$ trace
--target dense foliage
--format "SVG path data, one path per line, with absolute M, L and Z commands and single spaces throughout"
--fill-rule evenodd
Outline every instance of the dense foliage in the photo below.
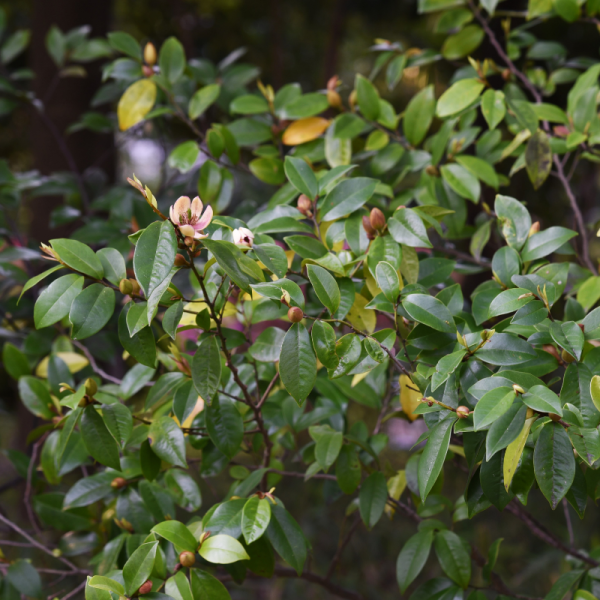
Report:
M 237 52 L 217 64 L 187 57 L 175 37 L 155 48 L 121 32 L 90 40 L 86 29 L 50 32 L 46 44 L 63 77 L 80 75 L 87 60 L 105 59 L 104 81 L 89 111 L 70 127 L 135 136 L 158 132 L 177 137 L 168 158 L 169 182 L 154 192 L 132 173 L 128 185 L 109 186 L 98 173 L 12 173 L 5 162 L 0 168 L 0 194 L 7 243 L 0 253 L 3 268 L 4 368 L 18 382 L 19 398 L 40 424 L 28 434 L 32 456 L 13 451 L 8 455 L 27 482 L 24 503 L 30 522 L 26 531 L 0 512 L 0 521 L 60 565 L 48 570 L 12 553 L 0 561 L 3 599 L 48 596 L 46 578 L 62 573 L 74 585 L 63 598 L 85 595 L 86 600 L 132 597 L 222 600 L 230 597 L 223 580 L 243 586 L 247 577 L 300 577 L 346 599 L 363 597 L 334 583 L 335 570 L 350 535 L 366 536 L 381 519 L 412 519 L 416 529 L 395 560 L 399 589 L 415 598 L 529 597 L 509 588 L 495 570 L 502 539 L 478 549 L 460 524 L 485 510 L 511 511 L 535 535 L 571 557 L 564 573 L 543 583 L 550 599 L 600 597 L 599 548 L 578 549 L 558 538 L 524 508 L 546 500 L 553 509 L 568 503 L 580 518 L 600 494 L 600 307 L 600 278 L 588 244 L 589 231 L 570 183 L 580 161 L 600 161 L 599 62 L 571 56 L 561 44 L 536 38 L 534 27 L 547 19 L 594 20 L 598 2 L 531 0 L 526 13 L 500 11 L 493 0 L 476 7 L 451 0 L 420 0 L 420 12 L 440 11 L 435 28 L 446 37 L 440 50 L 405 51 L 398 42 L 376 40 L 373 71 L 348 83 L 332 77 L 324 91 L 306 93 L 295 83 L 274 91 Z M 312 543 L 284 503 L 286 480 L 322 480 L 327 502 L 345 496 L 349 526 L 330 565 L 306 569 Z M 75 224 L 71 237 L 40 241 L 42 254 L 12 227 L 26 201 L 44 195 L 64 195 L 65 203 L 52 214 L 55 224 Z M 524 169 L 536 190 L 557 182 L 573 212 L 576 231 L 555 222 L 541 228 L 534 207 L 510 196 L 511 178 Z M 27 89 L 28 73 L 9 68 L 28 43 L 27 31 L 3 37 L 0 109 L 6 114 L 23 104 L 43 113 L 44 104 Z M 427 425 L 402 470 L 391 468 L 386 427 L 392 418 Z M 230 487 L 218 503 L 203 503 L 198 482 L 224 472 Z M 236 184 L 261 195 L 260 210 L 250 216 L 243 206 L 230 211 Z M 418 89 L 402 112 L 383 98 L 386 89 L 405 84 Z M 444 495 L 444 480 L 456 469 L 469 473 L 466 487 L 457 498 Z M 414 584 L 433 550 L 444 576 Z M 442 94 L 431 81 L 438 64 L 457 68 Z M 347 417 L 354 402 L 362 405 L 371 417 L 352 421 Z M 475 61 L 486 38 L 495 54 Z M 503 40 L 496 36 L 494 16 L 502 17 Z M 49 538 L 39 527 L 61 533 Z

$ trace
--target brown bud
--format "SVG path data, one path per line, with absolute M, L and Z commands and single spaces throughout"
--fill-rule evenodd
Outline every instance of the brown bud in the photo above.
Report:
M 132 295 L 138 295 L 141 289 L 139 284 L 136 279 L 130 277 L 129 281 L 131 282 L 132 288 Z
M 340 94 L 335 90 L 327 90 L 327 101 L 331 107 L 339 109 L 343 108 L 342 100 Z
M 133 289 L 132 283 L 127 279 L 122 279 L 119 284 L 119 289 L 121 293 L 125 295 L 129 295 L 132 293 Z
M 569 353 L 565 350 L 562 350 L 561 355 L 562 360 L 567 364 L 570 364 L 576 361 L 576 358 Z
M 141 595 L 150 593 L 152 589 L 153 585 L 152 581 L 148 580 L 138 589 L 138 595 Z
M 96 393 L 98 389 L 98 387 L 95 380 L 91 378 L 87 378 L 85 382 L 85 392 L 89 397 L 93 397 Z
M 536 233 L 540 231 L 540 224 L 538 220 L 531 225 L 528 235 L 528 237 L 530 237 Z
M 146 65 L 152 66 L 156 64 L 157 58 L 157 54 L 155 46 L 149 41 L 144 48 L 144 61 L 148 64 Z
M 585 327 L 583 323 L 579 323 L 578 325 L 583 333 L 584 331 L 585 333 Z
M 189 236 L 184 237 L 184 241 L 185 245 L 189 247 L 193 247 L 195 243 L 195 239 Z
M 288 316 L 289 320 L 293 323 L 297 323 L 301 321 L 303 318 L 303 312 L 301 308 L 297 307 L 291 307 L 288 311 Z
M 357 92 L 356 90 L 352 90 L 350 94 L 348 99 L 351 110 L 354 110 L 357 100 Z
M 143 75 L 147 78 L 151 77 L 154 75 L 154 71 L 153 68 L 147 65 L 143 65 L 142 68 Z
M 384 229 L 386 225 L 386 221 L 385 217 L 383 213 L 380 209 L 375 207 L 371 210 L 370 217 L 370 221 L 371 225 L 375 230 L 380 231 Z
M 362 217 L 363 227 L 365 230 L 369 239 L 374 239 L 376 232 L 374 228 L 373 228 L 369 217 L 365 215 L 365 216 Z
M 463 419 L 468 417 L 470 413 L 470 409 L 467 407 L 463 405 L 464 406 L 459 406 L 456 410 L 457 417 Z
M 122 477 L 117 477 L 113 479 L 111 483 L 111 487 L 114 489 L 121 489 L 127 486 L 127 481 Z
M 571 133 L 570 132 L 569 128 L 563 125 L 553 126 L 553 131 L 557 137 L 567 137 Z
M 174 264 L 175 266 L 180 267 L 189 266 L 189 264 L 187 260 L 186 260 L 184 256 L 178 253 L 175 258 Z
M 548 413 L 549 418 L 553 421 L 556 422 L 560 421 L 561 419 L 561 418 L 558 414 L 552 413 Z
M 337 75 L 333 75 L 328 81 L 326 87 L 328 91 L 335 91 L 338 85 L 339 80 Z
M 510 77 L 510 70 L 507 68 L 502 71 L 502 76 L 505 81 L 508 81 Z
M 297 203 L 297 207 L 299 211 L 303 214 L 308 217 L 312 217 L 312 212 L 313 204 L 310 198 L 304 194 L 301 194 L 298 199 Z
M 185 567 L 190 567 L 194 565 L 196 561 L 195 554 L 190 551 L 184 551 L 180 553 L 179 558 L 180 564 Z
M 428 175 L 436 177 L 440 176 L 439 175 L 439 171 L 436 166 L 432 165 L 428 165 L 425 169 L 425 171 Z

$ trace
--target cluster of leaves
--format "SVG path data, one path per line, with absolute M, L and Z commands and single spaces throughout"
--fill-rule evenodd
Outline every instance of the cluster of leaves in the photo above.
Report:
M 30 279 L 19 261 L 36 261 L 41 254 L 22 245 L 4 249 L 8 322 L 2 360 L 28 410 L 43 422 L 28 438 L 38 449 L 43 480 L 33 498 L 33 519 L 64 533 L 56 557 L 93 554 L 85 587 L 86 600 L 137 595 L 190 600 L 229 598 L 218 564 L 240 585 L 249 572 L 262 577 L 277 575 L 276 554 L 301 577 L 312 545 L 273 488 L 285 490 L 285 478 L 323 479 L 328 500 L 348 497 L 347 514 L 357 513 L 367 529 L 398 512 L 418 523 L 418 530 L 397 556 L 397 581 L 403 594 L 421 573 L 433 546 L 444 577 L 427 581 L 413 593 L 415 598 L 454 598 L 482 587 L 506 595 L 509 591 L 494 570 L 501 543 L 497 539 L 474 573 L 470 545 L 459 524 L 493 506 L 523 515 L 532 489 L 538 488 L 554 510 L 564 498 L 580 516 L 600 495 L 600 307 L 600 279 L 588 251 L 587 232 L 569 180 L 580 159 L 598 162 L 600 64 L 566 56 L 566 49 L 531 34 L 532 22 L 506 31 L 506 46 L 498 42 L 483 11 L 497 13 L 493 0 L 465 7 L 443 0 L 422 0 L 421 12 L 440 11 L 437 30 L 448 35 L 440 51 L 404 52 L 400 44 L 379 40 L 371 76 L 357 75 L 350 91 L 335 77 L 324 92 L 304 93 L 298 84 L 248 89 L 258 72 L 235 53 L 216 65 L 205 59 L 187 59 L 180 43 L 171 37 L 157 51 L 118 31 L 105 40 L 87 40 L 85 30 L 49 32 L 47 46 L 61 73 L 76 74 L 68 63 L 110 55 L 94 104 L 117 103 L 115 116 L 87 112 L 72 129 L 137 131 L 139 123 L 180 121 L 190 132 L 168 155 L 177 191 L 196 191 L 215 214 L 201 235 L 191 238 L 183 226 L 197 217 L 189 209 L 180 222 L 168 208 L 168 190 L 155 193 L 133 176 L 133 191 L 67 175 L 13 174 L 3 165 L 0 194 L 9 212 L 29 195 L 92 193 L 92 203 L 59 208 L 56 223 L 85 219 L 70 239 L 53 239 L 41 249 L 56 265 Z M 536 189 L 555 174 L 575 212 L 579 232 L 558 225 L 541 229 L 523 202 L 495 193 L 523 168 Z M 422 86 L 401 113 L 381 95 L 380 78 L 389 89 L 444 60 L 468 58 L 469 64 L 459 69 L 438 99 L 433 85 Z M 571 551 L 576 567 L 560 576 L 548 598 L 560 599 L 575 585 L 579 599 L 599 596 L 597 550 Z M 403 469 L 392 468 L 384 424 L 394 418 L 425 421 L 426 430 Z M 228 213 L 237 179 L 252 178 L 277 188 L 247 222 Z M 3 597 L 42 596 L 41 579 L 32 564 L 16 559 L 6 568 Z M 574 0 L 530 1 L 527 18 L 578 19 L 581 8 Z M 197 461 L 201 480 L 228 471 L 229 487 L 221 502 L 203 508 L 198 480 L 187 469 Z M 444 469 L 453 456 L 469 474 L 465 492 L 453 500 L 443 494 Z M 1 87 L 14 102 L 31 102 L 31 95 L 15 87 L 21 76 L 15 72 Z M 5 64 L 26 44 L 25 34 L 14 34 L 0 49 Z M 122 380 L 98 367 L 123 351 L 127 370 Z M 495 61 L 470 59 L 487 34 L 499 54 Z M 541 101 L 560 85 L 570 85 L 566 107 Z M 374 414 L 375 427 L 348 418 L 354 402 Z M 24 455 L 13 451 L 10 458 L 30 482 L 37 476 Z M 457 278 L 478 274 L 480 283 L 466 299 Z M 12 316 L 32 319 L 36 328 L 24 336 Z M 586 18 L 594 19 L 595 1 L 588 1 Z M 529 61 L 524 72 L 513 64 L 523 56 Z M 329 580 L 311 572 L 311 580 L 326 586 Z M 456 249 L 468 240 L 469 253 Z

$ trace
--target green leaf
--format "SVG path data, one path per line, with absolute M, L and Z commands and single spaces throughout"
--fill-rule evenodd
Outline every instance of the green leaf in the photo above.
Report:
M 158 61 L 161 75 L 172 84 L 176 82 L 182 75 L 186 65 L 186 61 L 184 49 L 181 43 L 174 37 L 169 37 L 162 45 L 159 54 Z
M 447 60 L 456 60 L 472 54 L 478 48 L 485 36 L 483 29 L 477 25 L 472 24 L 465 27 L 457 33 L 446 38 L 441 50 L 443 57 Z
M 450 187 L 454 191 L 460 196 L 468 199 L 477 204 L 479 200 L 481 189 L 478 179 L 460 164 L 455 163 L 444 165 L 440 169 L 442 177 Z
M 162 537 L 175 545 L 179 552 L 186 550 L 192 552 L 196 552 L 198 545 L 198 541 L 186 526 L 181 522 L 173 520 L 165 521 L 153 527 L 151 531 Z
M 554 510 L 570 488 L 575 476 L 576 465 L 572 447 L 568 435 L 559 423 L 550 422 L 544 425 L 538 437 L 534 452 L 534 467 L 536 480 L 542 492 Z
M 213 255 L 221 267 L 233 281 L 239 287 L 250 294 L 250 285 L 264 280 L 262 271 L 255 261 L 243 254 L 237 246 L 231 242 L 220 240 L 205 239 L 201 241 Z
M 202 501 L 201 494 L 197 484 L 189 474 L 177 469 L 169 469 L 165 476 L 165 482 L 166 486 L 178 505 L 188 512 L 196 511 L 201 507 Z
M 512 99 L 509 97 L 507 101 L 510 109 L 513 112 L 518 124 L 522 129 L 526 129 L 533 135 L 535 134 L 538 128 L 538 121 L 537 116 L 530 103 L 524 100 Z
M 253 345 L 247 350 L 251 357 L 260 362 L 278 362 L 285 333 L 283 330 L 276 327 L 267 327 L 256 339 Z
M 6 342 L 3 347 L 2 356 L 2 361 L 5 369 L 12 378 L 17 380 L 22 376 L 29 375 L 31 371 L 28 360 L 25 354 L 15 346 L 9 342 Z
M 284 164 L 285 174 L 292 185 L 302 194 L 304 194 L 313 200 L 318 196 L 319 186 L 317 179 L 313 171 L 305 159 L 286 156 Z
M 217 564 L 230 564 L 242 560 L 248 560 L 250 558 L 241 543 L 231 536 L 219 534 L 210 537 L 203 542 L 199 550 L 199 555 L 209 562 Z
M 503 477 L 505 492 L 509 490 L 515 474 L 518 469 L 531 427 L 537 418 L 537 414 L 526 420 L 520 433 L 508 446 L 504 454 L 503 467 Z
M 125 590 L 123 586 L 118 582 L 112 579 L 99 575 L 91 577 L 86 584 L 95 588 L 104 590 L 115 593 L 121 596 L 125 595 Z
M 495 211 L 502 228 L 502 232 L 509 246 L 518 251 L 522 248 L 528 237 L 532 222 L 529 212 L 522 203 L 515 199 L 507 196 L 497 195 L 495 203 Z
M 538 190 L 548 177 L 552 167 L 552 153 L 548 136 L 543 130 L 537 130 L 530 138 L 527 144 L 525 152 L 525 162 L 529 178 L 533 185 L 534 189 Z
M 262 536 L 265 532 L 269 524 L 271 517 L 271 507 L 268 499 L 259 499 L 258 496 L 253 496 L 248 500 L 244 506 L 242 514 L 242 531 L 246 544 L 251 544 Z
M 353 494 L 360 483 L 361 479 L 361 466 L 356 446 L 352 444 L 344 444 L 340 450 L 336 465 L 336 476 L 337 482 L 341 490 L 346 494 Z
M 316 359 L 308 332 L 301 323 L 294 323 L 287 332 L 282 345 L 279 367 L 281 380 L 286 389 L 299 405 L 303 404 L 313 388 L 316 380 L 317 370 Z
M 148 438 L 150 442 L 152 451 L 160 458 L 170 464 L 187 468 L 184 436 L 179 426 L 169 417 L 163 416 L 154 419 L 149 429 Z
M 118 445 L 106 426 L 103 419 L 92 405 L 89 405 L 84 408 L 80 424 L 80 428 L 83 441 L 88 452 L 94 459 L 103 464 L 117 470 L 121 469 Z
M 452 116 L 460 112 L 472 104 L 479 96 L 484 89 L 485 85 L 477 79 L 462 79 L 453 84 L 451 87 L 444 92 L 438 101 L 437 106 L 437 117 L 444 118 Z
M 425 294 L 411 294 L 402 301 L 402 305 L 411 318 L 436 330 L 447 333 L 455 333 L 456 327 L 452 315 L 446 305 L 438 299 Z
M 272 157 L 264 157 L 251 160 L 248 166 L 251 172 L 262 182 L 272 185 L 282 185 L 285 181 L 284 163 L 280 159 Z
M 183 570 L 180 570 L 166 581 L 165 587 L 165 591 L 167 595 L 164 599 L 168 598 L 172 598 L 176 600 L 195 600 L 192 594 L 191 585 Z
M 481 360 L 490 364 L 506 366 L 515 365 L 525 362 L 536 356 L 536 352 L 528 342 L 514 335 L 496 333 L 484 346 L 475 352 L 475 356 Z
M 343 436 L 342 432 L 336 431 L 327 425 L 314 426 L 309 428 L 310 437 L 315 441 L 315 458 L 322 470 L 326 472 L 333 465 L 337 458 L 343 443 Z
M 572 570 L 562 574 L 553 585 L 549 593 L 546 595 L 544 600 L 562 600 L 573 585 L 580 579 L 584 572 L 583 570 Z
M 261 295 L 276 301 L 280 302 L 284 291 L 286 291 L 290 296 L 292 306 L 297 306 L 303 309 L 305 305 L 303 292 L 296 283 L 288 279 L 283 278 L 278 280 L 266 283 L 256 284 L 252 285 L 251 288 Z
M 335 313 L 339 306 L 341 298 L 339 288 L 335 279 L 326 269 L 316 265 L 307 265 L 307 274 L 317 296 L 323 305 L 329 310 L 331 315 Z
M 131 35 L 125 32 L 117 31 L 115 32 L 110 32 L 107 36 L 110 46 L 120 52 L 127 55 L 137 61 L 142 61 L 142 50 L 139 42 Z
M 549 328 L 549 332 L 553 340 L 561 347 L 578 360 L 580 360 L 585 341 L 584 334 L 579 325 L 572 321 L 564 323 L 552 323 Z
M 418 146 L 424 139 L 431 125 L 435 111 L 436 103 L 433 85 L 428 85 L 412 97 L 406 108 L 402 122 L 403 130 L 407 140 L 413 146 Z
M 499 123 L 504 119 L 506 112 L 506 107 L 504 99 L 504 92 L 497 90 L 489 89 L 482 95 L 481 106 L 481 110 L 490 130 L 494 130 Z
M 136 278 L 148 299 L 152 293 L 166 278 L 172 269 L 177 251 L 177 237 L 173 226 L 170 221 L 157 221 L 148 226 L 141 235 L 136 245 L 133 261 L 133 265 Z
M 53 282 L 41 293 L 36 302 L 34 308 L 34 318 L 35 326 L 38 330 L 49 326 L 59 321 L 69 313 L 73 301 L 79 294 L 83 287 L 84 279 L 81 275 L 71 274 L 60 277 Z
M 410 538 L 403 547 L 397 559 L 396 566 L 396 575 L 401 593 L 404 593 L 409 586 L 419 574 L 422 570 L 429 556 L 434 534 L 433 530 L 427 530 L 418 532 Z
M 486 456 L 488 461 L 497 452 L 505 448 L 517 438 L 521 432 L 525 423 L 527 411 L 527 406 L 518 400 L 512 404 L 509 409 L 494 422 L 490 428 L 486 437 Z
M 111 404 L 102 404 L 102 416 L 106 426 L 111 434 L 118 443 L 120 447 L 124 447 L 129 439 L 133 429 L 133 419 L 129 408 L 119 402 Z
M 496 173 L 492 165 L 487 161 L 479 157 L 467 155 L 461 155 L 456 157 L 457 163 L 464 167 L 471 174 L 491 187 L 497 189 L 499 185 L 498 175 Z
M 471 564 L 470 553 L 466 548 L 466 543 L 455 533 L 448 530 L 443 530 L 436 534 L 434 542 L 435 551 L 441 566 L 445 573 L 458 585 L 464 589 L 468 587 L 471 576 Z
M 191 569 L 190 575 L 191 587 L 193 594 L 194 600 L 231 600 L 230 594 L 222 583 L 216 578 L 207 572 L 199 569 Z
M 555 393 L 544 385 L 536 385 L 529 388 L 527 393 L 522 396 L 523 402 L 532 409 L 541 412 L 551 412 L 557 414 L 562 417 L 563 412 L 560 399 Z
M 104 273 L 100 259 L 98 257 L 89 246 L 78 241 L 69 239 L 55 239 L 50 241 L 51 245 L 63 262 L 73 269 L 98 280 L 103 278 Z
M 379 94 L 373 84 L 368 79 L 357 73 L 355 81 L 355 86 L 359 108 L 364 117 L 370 120 L 377 120 L 380 111 L 379 104 Z
M 420 496 L 424 502 L 438 478 L 442 470 L 448 449 L 453 426 L 457 418 L 446 418 L 435 425 L 430 431 L 427 442 L 418 463 L 418 487 Z
M 277 504 L 271 507 L 271 519 L 266 534 L 267 539 L 269 540 L 278 554 L 296 571 L 299 576 L 302 573 L 307 554 L 307 544 L 303 533 L 295 519 L 281 506 Z
M 600 412 L 600 376 L 594 375 L 591 380 L 590 387 L 590 392 L 591 398 L 596 409 Z
M 511 388 L 503 386 L 491 390 L 484 394 L 475 407 L 473 418 L 475 430 L 486 428 L 488 426 L 505 413 L 511 406 L 516 396 L 515 391 Z
M 63 505 L 64 509 L 75 508 L 89 505 L 105 497 L 114 492 L 113 488 L 110 485 L 115 476 L 114 472 L 107 471 L 89 476 L 79 480 L 75 484 L 67 493 L 64 499 Z
M 284 237 L 284 240 L 290 249 L 303 258 L 307 259 L 319 259 L 328 253 L 327 249 L 322 242 L 315 238 L 304 235 L 293 235 Z
M 184 142 L 175 147 L 170 153 L 167 161 L 169 166 L 183 173 L 189 172 L 196 163 L 199 153 L 198 145 L 195 141 L 189 140 L 191 141 Z
M 572 444 L 581 459 L 589 466 L 593 465 L 600 457 L 600 432 L 594 428 L 582 428 L 572 425 L 567 431 Z
M 41 281 L 51 274 L 65 267 L 61 264 L 60 264 L 44 272 L 29 279 L 25 284 L 22 289 L 18 299 L 17 304 L 19 303 L 24 293 L 36 285 Z
M 432 247 L 431 243 L 428 238 L 425 226 L 421 218 L 415 210 L 407 208 L 400 208 L 388 221 L 388 227 L 392 237 L 397 243 L 412 247 Z M 384 238 L 375 238 L 378 239 L 386 239 Z
M 123 256 L 119 251 L 114 248 L 102 248 L 96 253 L 102 265 L 104 272 L 104 276 L 111 284 L 118 286 L 121 280 L 127 277 L 126 266 Z
M 531 296 L 521 297 L 531 293 L 526 289 L 517 287 L 506 290 L 502 292 L 493 299 L 489 307 L 488 318 L 490 318 L 508 313 L 515 312 L 533 300 L 535 299 Z
M 322 321 L 314 321 L 311 331 L 312 343 L 317 357 L 322 364 L 328 369 L 335 370 L 339 363 L 339 359 L 336 353 L 336 336 L 335 331 L 330 324 Z
M 6 573 L 6 580 L 17 593 L 11 597 L 18 597 L 27 596 L 31 598 L 41 598 L 43 590 L 40 575 L 33 565 L 28 560 L 18 559 L 9 566 Z M 7 588 L 8 586 L 3 585 L 3 590 L 8 596 L 10 592 Z
M 397 301 L 400 290 L 400 284 L 398 274 L 395 268 L 389 263 L 385 261 L 382 261 L 377 264 L 376 271 L 376 276 L 377 282 L 387 300 L 393 303 Z
M 156 346 L 153 333 L 152 328 L 148 327 L 142 329 L 130 338 L 127 322 L 127 316 L 132 307 L 132 303 L 127 303 L 119 316 L 118 331 L 119 340 L 124 349 L 142 364 L 149 367 L 153 367 L 156 362 Z
M 292 120 L 308 118 L 323 112 L 329 108 L 329 104 L 325 95 L 320 93 L 308 93 L 300 96 L 285 105 L 280 114 L 280 118 Z
M 288 262 L 283 248 L 275 244 L 253 244 L 253 250 L 259 260 L 271 271 L 280 278 L 283 278 L 287 272 L 288 268 Z
M 469 249 L 472 255 L 478 260 L 480 259 L 483 251 L 488 242 L 490 237 L 492 221 L 485 221 L 477 230 L 471 239 L 470 247 Z
M 552 253 L 578 234 L 571 230 L 563 227 L 555 226 L 534 234 L 528 238 L 521 253 L 522 261 L 527 262 L 539 259 Z
M 207 430 L 213 443 L 223 454 L 231 458 L 239 451 L 243 436 L 244 429 L 243 418 L 236 406 L 236 401 L 225 396 L 218 395 L 211 404 L 205 408 L 206 413 L 205 417 Z
M 24 51 L 28 44 L 30 39 L 31 33 L 29 30 L 21 29 L 16 31 L 5 40 L 0 51 L 0 59 L 3 64 L 6 65 Z
M 80 340 L 92 336 L 103 328 L 108 322 L 114 312 L 115 300 L 115 294 L 113 289 L 97 283 L 88 287 L 75 298 L 70 308 L 69 319 L 73 325 L 72 338 Z
M 322 221 L 332 221 L 351 213 L 360 208 L 371 198 L 375 191 L 377 181 L 371 178 L 363 177 L 354 177 L 342 181 L 327 194 L 323 201 L 319 203 L 319 207 Z
M 220 350 L 216 337 L 211 335 L 203 340 L 198 347 L 192 360 L 191 370 L 193 382 L 196 390 L 206 403 L 210 403 L 217 391 L 220 384 L 222 370 Z
M 269 111 L 269 107 L 268 103 L 264 97 L 253 94 L 244 94 L 235 98 L 234 98 L 230 104 L 230 111 L 233 115 L 235 113 L 244 114 L 261 114 Z
M 183 315 L 183 311 L 184 305 L 182 301 L 177 301 L 168 308 L 163 315 L 163 319 L 161 324 L 164 330 L 173 340 L 176 339 L 177 332 L 179 323 Z
M 149 579 L 153 570 L 158 546 L 158 541 L 153 541 L 141 545 L 133 552 L 123 567 L 123 576 L 125 583 L 125 593 L 129 596 L 133 595 L 139 588 L 144 583 Z
M 220 94 L 221 88 L 220 84 L 214 83 L 215 84 L 210 84 L 196 91 L 190 100 L 188 107 L 188 115 L 190 119 L 194 120 L 201 116 L 217 99 Z

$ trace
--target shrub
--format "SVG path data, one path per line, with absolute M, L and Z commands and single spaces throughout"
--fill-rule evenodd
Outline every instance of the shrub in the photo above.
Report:
M 444 576 L 422 582 L 413 598 L 485 598 L 484 592 L 516 597 L 495 569 L 502 539 L 479 549 L 463 522 L 493 507 L 520 518 L 529 534 L 562 551 L 570 561 L 561 575 L 546 578 L 539 588 L 557 600 L 574 588 L 578 599 L 598 595 L 598 550 L 565 543 L 534 517 L 543 501 L 554 509 L 567 502 L 582 519 L 589 499 L 598 499 L 600 398 L 600 279 L 588 245 L 589 232 L 571 183 L 580 161 L 599 161 L 600 122 L 597 112 L 600 64 L 572 56 L 559 43 L 536 39 L 534 26 L 543 18 L 595 20 L 596 3 L 530 1 L 523 25 L 502 21 L 504 40 L 496 36 L 496 17 L 507 16 L 490 0 L 478 7 L 445 0 L 420 0 L 420 12 L 441 11 L 435 27 L 446 36 L 440 51 L 405 51 L 399 43 L 378 40 L 371 76 L 357 74 L 352 86 L 333 77 L 323 92 L 306 93 L 294 82 L 276 91 L 256 79 L 256 69 L 231 57 L 216 65 L 205 59 L 188 59 L 174 37 L 155 49 L 119 31 L 99 40 L 54 28 L 47 40 L 49 53 L 66 75 L 78 72 L 80 62 L 105 56 L 104 80 L 94 103 L 116 105 L 116 122 L 127 137 L 148 125 L 178 137 L 166 161 L 174 177 L 158 193 L 132 174 L 130 186 L 94 187 L 88 174 L 2 173 L 1 192 L 6 214 L 17 211 L 26 194 L 63 190 L 76 204 L 56 211 L 65 221 L 83 220 L 71 237 L 42 241 L 41 250 L 52 267 L 27 280 L 24 261 L 38 267 L 40 255 L 30 246 L 5 247 L 0 256 L 7 268 L 6 325 L 16 336 L 3 347 L 3 367 L 17 381 L 21 401 L 42 423 L 28 434 L 33 456 L 9 454 L 27 483 L 24 501 L 33 533 L 26 532 L 2 513 L 0 521 L 54 559 L 73 586 L 65 598 L 84 592 L 88 600 L 130 597 L 221 600 L 230 596 L 220 579 L 243 585 L 246 576 L 303 578 L 344 599 L 361 597 L 331 580 L 345 545 L 362 520 L 361 537 L 386 518 L 411 520 L 416 528 L 396 559 L 400 592 L 411 589 L 433 550 Z M 286 482 L 293 477 L 326 483 L 329 500 L 343 498 L 351 525 L 330 565 L 306 570 L 311 543 L 284 502 Z M 534 221 L 536 207 L 511 197 L 512 178 L 524 169 L 536 190 L 552 175 L 571 207 L 577 230 Z M 2 564 L 4 598 L 45 596 L 47 569 L 36 570 L 36 560 L 11 559 Z M 398 465 L 383 428 L 392 418 L 427 424 L 405 465 Z M 402 112 L 382 97 L 384 89 L 406 84 L 408 90 L 440 63 L 455 68 L 447 90 L 431 84 L 418 88 Z M 2 80 L 5 112 L 24 102 L 43 110 L 15 73 Z M 193 462 L 204 481 L 221 473 L 229 486 L 219 502 L 203 504 Z M 256 190 L 261 210 L 242 221 L 243 206 L 228 214 L 235 186 Z M 89 111 L 71 129 L 113 130 L 113 116 Z M 25 48 L 27 35 L 19 31 L 5 41 L 0 54 L 5 67 Z M 468 472 L 465 489 L 451 498 L 444 494 L 444 473 Z M 363 405 L 367 419 L 351 418 L 355 404 Z M 568 90 L 565 103 L 543 101 L 561 96 L 555 89 Z M 42 536 L 38 522 L 56 536 Z M 488 40 L 490 55 L 477 48 Z

